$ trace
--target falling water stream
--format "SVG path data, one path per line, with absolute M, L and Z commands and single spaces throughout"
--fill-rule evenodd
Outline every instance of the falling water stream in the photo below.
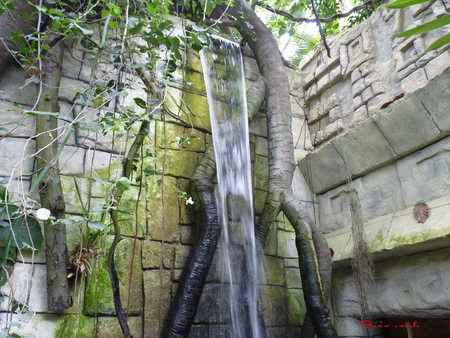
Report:
M 217 203 L 222 230 L 219 246 L 227 281 L 231 322 L 231 337 L 236 338 L 261 338 L 265 336 L 258 315 L 259 257 L 255 238 L 252 194 L 251 167 L 247 109 L 243 63 L 239 45 L 229 41 L 214 37 L 210 47 L 202 50 L 201 55 L 210 112 L 218 179 Z

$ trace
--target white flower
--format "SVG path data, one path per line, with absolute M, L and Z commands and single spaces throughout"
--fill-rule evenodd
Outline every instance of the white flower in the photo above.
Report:
M 51 214 L 50 210 L 49 210 L 45 208 L 41 208 L 36 211 L 36 217 L 40 220 L 44 220 L 42 221 L 48 220 Z
M 194 202 L 192 198 L 193 197 L 189 197 L 186 201 L 186 205 L 190 204 L 194 204 Z

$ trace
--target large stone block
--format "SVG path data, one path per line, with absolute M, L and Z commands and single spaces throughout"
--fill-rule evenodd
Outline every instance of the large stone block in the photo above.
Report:
M 204 287 L 194 321 L 194 323 L 206 323 L 204 322 L 226 323 L 231 321 L 229 306 L 230 306 L 228 284 L 219 284 L 207 283 Z
M 176 185 L 176 179 L 171 177 L 164 177 L 164 204 L 161 186 L 158 184 L 159 178 L 154 176 L 149 176 L 147 179 L 148 184 L 147 195 L 147 233 L 152 240 L 163 240 L 167 242 L 179 241 L 179 203 L 178 192 L 174 188 Z
M 288 320 L 287 306 L 286 291 L 283 286 L 274 286 L 268 285 L 263 287 L 261 291 L 262 296 L 261 307 L 264 320 L 266 326 L 275 326 L 288 325 L 289 319 Z
M 302 287 L 302 283 L 299 268 L 285 268 L 285 273 L 286 287 L 289 289 L 301 289 Z
M 145 306 L 143 336 L 146 337 L 159 337 L 162 331 L 165 319 L 167 315 L 171 301 L 171 274 L 169 270 L 146 270 L 148 271 L 143 271 L 144 301 Z
M 206 96 L 188 92 L 184 92 L 178 89 L 168 87 L 167 94 L 166 106 L 170 111 L 171 113 L 179 116 L 195 128 L 202 130 L 211 130 L 211 126 L 209 112 L 209 105 Z M 175 120 L 168 116 L 168 120 Z
M 431 117 L 416 96 L 412 94 L 393 103 L 374 117 L 375 122 L 398 156 L 404 155 L 429 143 L 439 137 L 441 133 Z
M 311 153 L 299 162 L 299 165 L 302 172 L 311 189 L 314 193 L 319 194 L 332 188 L 347 180 L 349 176 L 345 163 L 333 144 L 329 143 L 312 153 Z
M 0 91 L 4 91 L 6 94 L 0 94 L 0 96 L 9 100 L 7 101 L 15 102 L 29 106 L 34 106 L 35 102 L 37 98 L 38 90 L 37 92 L 38 87 L 32 83 L 21 89 L 24 85 L 26 80 L 26 74 L 24 70 L 19 66 L 11 66 L 4 72 L 0 78 Z
M 4 176 L 7 177 L 12 176 L 14 177 L 19 176 L 33 172 L 34 157 L 30 156 L 30 155 L 35 153 L 35 141 L 31 139 L 7 137 L 0 139 L 0 149 L 10 150 L 14 148 L 14 151 L 2 151 L 2 164 L 0 167 L 0 176 Z
M 141 252 L 140 241 L 135 242 L 134 239 L 124 237 L 117 246 L 115 253 L 114 260 L 119 280 L 119 288 L 123 307 L 125 312 L 131 314 L 139 314 L 143 312 L 144 303 L 142 297 L 142 289 Z M 85 298 L 84 309 L 84 313 L 87 315 L 104 314 L 111 315 L 115 314 L 115 308 L 112 295 L 111 282 L 107 268 L 103 258 L 99 258 L 92 263 L 92 271 L 88 276 Z M 105 251 L 106 253 L 112 241 L 112 236 L 107 236 L 107 243 Z
M 346 186 L 341 186 L 327 192 L 324 194 L 318 196 L 318 203 L 320 211 L 319 215 L 320 230 L 325 233 L 329 233 L 341 229 L 348 228 L 352 225 L 349 204 L 349 198 Z
M 354 186 L 357 191 L 361 208 L 361 212 L 362 220 L 365 221 L 387 214 L 402 210 L 406 207 L 403 196 L 400 178 L 395 164 L 391 164 L 374 171 L 354 181 Z
M 408 156 L 398 160 L 397 165 L 405 202 L 407 206 L 412 206 L 418 203 L 427 201 L 446 196 L 448 196 L 450 188 L 450 136 L 440 141 Z
M 93 177 L 98 177 L 105 181 L 115 181 L 122 177 L 122 156 L 104 151 L 94 150 L 90 149 L 86 151 L 86 155 L 84 164 L 85 168 L 84 171 L 86 175 L 90 175 L 92 173 Z
M 2 116 L 2 121 L 0 125 L 0 136 L 4 136 L 6 135 L 16 137 L 30 137 L 35 135 L 36 133 L 35 117 L 33 116 L 23 114 L 24 109 L 31 109 L 31 107 L 19 105 L 14 103 L 2 100 L 6 94 L 1 94 L 0 90 L 0 112 Z
M 170 270 L 173 266 L 174 256 L 174 250 L 171 244 L 154 241 L 144 240 L 142 244 L 142 269 L 154 269 L 163 267 Z
M 288 310 L 289 324 L 294 325 L 303 325 L 305 315 L 306 311 L 306 306 L 304 301 L 304 297 L 303 290 L 299 289 L 286 289 L 286 294 L 288 305 Z
M 390 144 L 371 118 L 355 128 L 335 139 L 332 142 L 339 154 L 341 155 L 346 167 L 353 175 L 358 176 L 363 174 L 368 171 L 385 163 L 394 158 L 395 154 Z M 334 171 L 334 166 L 329 168 Z
M 278 255 L 284 258 L 294 258 L 298 257 L 298 252 L 295 243 L 295 232 L 279 231 L 277 232 L 278 244 Z
M 375 260 L 386 259 L 433 249 L 441 248 L 447 246 L 447 239 L 450 235 L 450 231 L 448 227 L 443 227 L 442 224 L 446 224 L 450 218 L 450 210 L 448 207 L 450 200 L 449 196 L 439 199 L 427 202 L 429 209 L 429 217 L 425 223 L 419 223 L 414 219 L 412 207 L 373 219 L 363 224 L 365 233 L 370 250 L 373 254 Z M 351 229 L 347 228 L 338 230 L 325 235 L 329 246 L 332 247 L 335 253 L 333 259 L 335 266 L 342 266 L 350 264 L 350 260 L 353 255 L 353 242 Z
M 97 327 L 96 325 L 97 333 L 96 338 L 106 338 L 119 337 L 123 335 L 122 331 L 117 318 L 115 317 L 99 317 L 98 320 Z M 142 329 L 143 323 L 142 317 L 128 317 L 127 321 L 130 331 L 134 338 L 140 338 L 144 337 L 142 334 Z
M 118 218 L 121 234 L 124 236 L 143 238 L 146 230 L 146 222 L 147 216 L 146 203 L 145 199 L 139 197 L 145 194 L 142 188 L 132 186 L 122 194 L 118 208 Z
M 448 98 L 450 97 L 450 68 L 447 68 L 441 75 L 437 76 L 426 85 L 415 92 L 415 94 L 423 106 L 430 115 L 440 130 L 445 134 L 450 134 L 450 120 L 448 116 L 450 108 L 450 102 Z
M 285 285 L 284 273 L 283 272 L 284 267 L 283 263 L 283 259 L 276 257 L 270 256 L 266 256 L 263 263 L 265 272 L 265 280 L 266 284 L 283 286 Z
M 447 316 L 450 309 L 450 289 L 448 285 L 448 281 L 450 277 L 450 272 L 446 267 L 450 258 L 450 250 L 447 248 L 439 250 L 412 255 L 377 263 L 375 267 L 375 279 L 370 300 L 370 304 L 371 312 L 376 316 L 406 316 L 410 317 L 423 318 Z
M 30 311 L 41 312 L 47 312 L 47 300 L 46 269 L 45 265 L 37 264 L 25 264 L 16 262 L 13 269 L 11 277 L 8 282 L 1 287 L 1 292 L 15 300 L 24 304 L 27 304 Z M 2 311 L 11 311 L 10 307 L 11 303 L 8 301 L 3 301 L 0 306 Z
M 63 175 L 83 175 L 84 171 L 85 150 L 79 147 L 65 146 L 59 158 L 59 163 L 60 173 Z
M 176 151 L 178 150 L 159 150 L 156 152 L 157 162 L 157 166 L 159 170 L 163 170 L 165 175 L 187 178 L 190 178 L 194 173 L 198 163 L 199 159 L 199 154 L 195 152 L 184 150 Z
M 262 190 L 266 191 L 268 186 L 268 158 L 263 156 L 257 155 L 256 154 L 253 169 L 253 185 L 255 189 Z

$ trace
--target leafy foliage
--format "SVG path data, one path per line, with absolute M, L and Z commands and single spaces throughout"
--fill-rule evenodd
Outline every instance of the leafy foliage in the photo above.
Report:
M 405 31 L 392 37 L 397 38 L 408 37 L 425 33 L 435 30 L 444 26 L 450 24 L 450 14 L 446 15 L 426 23 Z M 386 5 L 386 7 L 391 9 L 408 7 L 429 1 L 430 0 L 398 0 L 390 4 Z M 450 43 L 450 33 L 441 37 L 428 46 L 424 52 L 421 56 L 429 52 L 437 49 Z
M 24 210 L 18 205 L 14 204 L 9 201 L 8 191 L 5 186 L 0 185 L 0 258 L 1 262 L 0 279 L 0 286 L 6 283 L 12 272 L 17 253 L 13 249 L 37 251 L 41 248 L 43 240 L 43 236 L 41 231 L 41 227 L 38 221 L 29 210 Z

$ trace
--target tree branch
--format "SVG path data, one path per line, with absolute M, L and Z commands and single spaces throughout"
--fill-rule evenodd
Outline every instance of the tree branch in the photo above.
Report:
M 294 22 L 314 23 L 318 20 L 316 18 L 296 17 L 289 13 L 272 7 L 264 2 L 257 2 L 256 4 L 261 7 L 269 11 L 282 16 Z M 319 18 L 320 23 L 328 23 L 340 18 L 343 18 L 349 16 L 354 13 L 359 11 L 372 5 L 375 5 L 383 0 L 369 0 L 360 5 L 353 8 L 349 11 L 345 13 L 339 13 L 327 18 Z
M 320 18 L 316 8 L 314 0 L 311 0 L 312 9 L 315 16 L 316 23 L 320 33 L 324 46 L 327 52 L 327 56 L 330 57 L 331 57 L 331 53 L 330 48 L 327 43 L 326 41 L 326 37 L 321 25 Z

